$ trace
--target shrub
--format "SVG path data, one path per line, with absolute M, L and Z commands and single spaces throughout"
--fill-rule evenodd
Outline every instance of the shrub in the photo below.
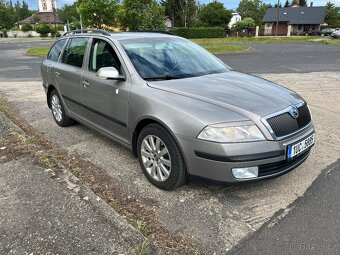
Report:
M 45 24 L 41 24 L 43 25 L 38 25 L 36 28 L 36 32 L 40 34 L 41 37 L 47 37 L 48 35 L 51 31 L 51 30 L 50 26 L 49 26 Z
M 34 30 L 33 29 L 31 25 L 32 24 L 24 24 L 23 26 L 22 24 L 21 31 L 26 32 Z
M 225 37 L 225 29 L 220 27 L 211 28 L 207 28 L 201 27 L 203 28 L 177 28 L 170 31 L 172 33 L 176 35 L 184 37 L 189 39 L 204 38 L 221 38 Z

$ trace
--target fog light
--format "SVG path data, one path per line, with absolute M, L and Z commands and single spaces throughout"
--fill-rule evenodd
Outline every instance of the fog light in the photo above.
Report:
M 258 167 L 256 166 L 257 167 L 253 167 L 237 168 L 233 168 L 232 171 L 233 176 L 237 179 L 247 179 L 254 178 L 258 177 Z

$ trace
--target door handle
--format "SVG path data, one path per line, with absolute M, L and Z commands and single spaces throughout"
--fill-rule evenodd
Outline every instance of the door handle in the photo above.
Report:
M 59 77 L 61 74 L 59 72 L 55 72 L 56 77 Z
M 85 89 L 86 88 L 91 85 L 90 84 L 88 81 L 87 81 L 82 81 L 82 83 Z

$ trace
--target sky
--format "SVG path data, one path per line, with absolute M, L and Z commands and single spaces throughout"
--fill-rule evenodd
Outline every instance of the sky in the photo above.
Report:
M 237 8 L 240 1 L 241 0 L 220 0 L 220 2 L 223 2 L 226 8 L 229 9 L 235 9 Z M 30 9 L 38 10 L 38 0 L 25 0 L 28 4 Z M 308 0 L 308 4 L 312 1 L 314 6 L 324 6 L 328 0 Z M 65 4 L 70 4 L 74 3 L 74 0 L 57 0 L 57 7 L 59 8 L 63 6 Z M 278 1 L 276 0 L 261 0 L 265 3 L 270 3 L 274 4 Z M 199 0 L 200 4 L 205 4 L 210 2 L 213 0 Z M 329 0 L 334 3 L 338 6 L 340 6 L 340 0 Z M 283 6 L 286 0 L 280 0 Z M 15 2 L 15 0 L 11 1 Z

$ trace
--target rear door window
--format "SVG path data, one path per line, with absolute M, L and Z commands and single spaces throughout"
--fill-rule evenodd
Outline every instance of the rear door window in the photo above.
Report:
M 64 46 L 66 41 L 66 39 L 62 39 L 64 40 L 59 40 L 59 41 L 55 43 L 51 49 L 48 54 L 47 59 L 52 61 L 57 62 Z
M 62 63 L 81 68 L 83 63 L 84 57 L 86 50 L 87 45 L 89 38 L 72 38 L 68 43 L 68 44 L 65 49 L 62 58 Z

